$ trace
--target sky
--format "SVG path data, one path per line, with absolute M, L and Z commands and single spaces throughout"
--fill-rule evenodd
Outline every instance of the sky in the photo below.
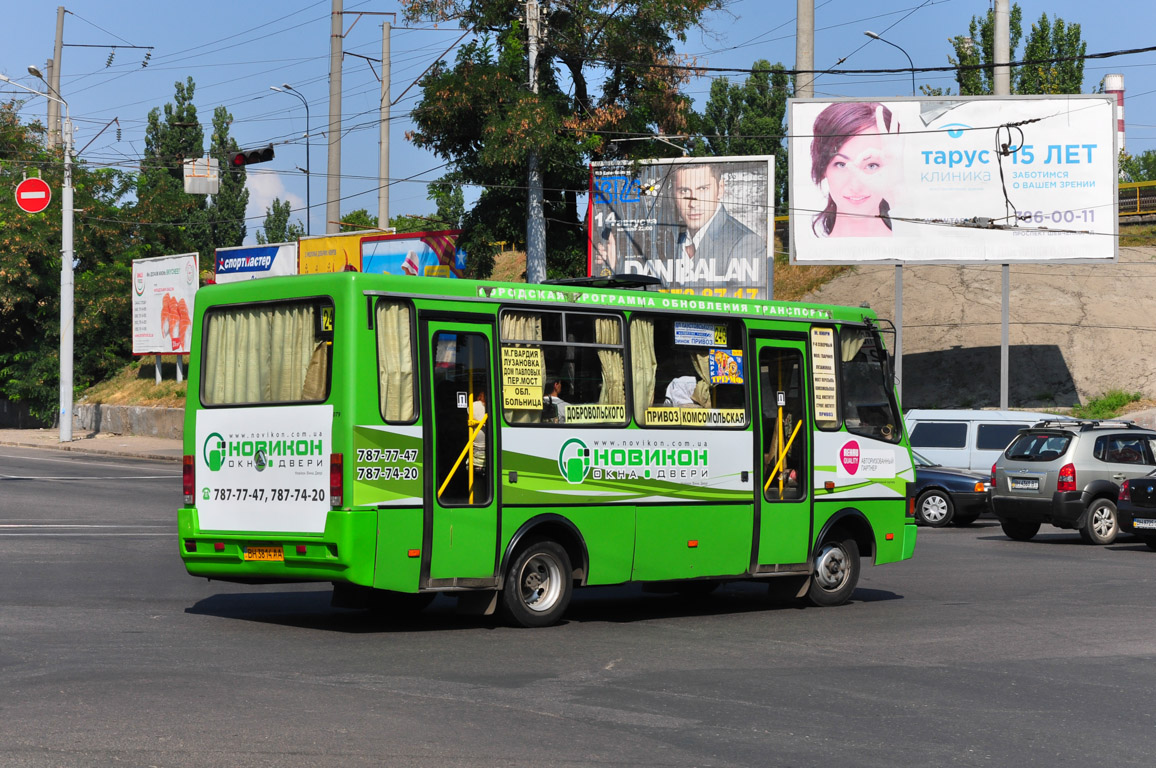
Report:
M 313 235 L 325 233 L 330 12 L 333 0 L 201 0 L 195 4 L 166 0 L 72 0 L 66 4 L 60 89 L 76 126 L 75 146 L 89 165 L 136 169 L 142 154 L 148 110 L 174 100 L 174 82 L 193 76 L 198 117 L 208 127 L 215 107 L 223 104 L 235 118 L 230 133 L 244 148 L 275 144 L 276 159 L 249 171 L 248 243 L 252 243 L 273 198 L 289 199 L 296 219 L 306 219 L 306 144 L 311 174 L 309 227 Z M 362 207 L 376 215 L 378 202 L 380 62 L 382 51 L 382 22 L 388 18 L 392 24 L 391 47 L 390 214 L 429 215 L 435 210 L 425 186 L 446 172 L 446 161 L 406 141 L 410 113 L 421 97 L 416 81 L 441 56 L 452 62 L 463 31 L 454 24 L 405 24 L 398 0 L 345 0 L 341 188 L 343 214 Z M 908 65 L 901 50 L 863 35 L 869 29 L 904 50 L 916 67 L 947 65 L 952 35 L 966 34 L 969 20 L 989 9 L 986 0 L 815 0 L 815 68 L 844 68 L 900 68 Z M 759 58 L 794 66 L 796 0 L 733 0 L 689 33 L 679 50 L 703 67 L 749 68 Z M 1020 1 L 1026 28 L 1044 12 L 1080 24 L 1088 55 L 1150 46 L 1153 14 L 1149 0 L 1120 0 L 1109 12 L 1076 0 Z M 44 0 L 4 0 L 0 71 L 22 85 L 42 90 L 44 84 L 26 72 L 31 63 L 42 69 L 53 53 L 58 5 Z M 1156 147 L 1156 52 L 1087 61 L 1083 92 L 1092 92 L 1107 73 L 1125 75 L 1127 150 L 1134 154 Z M 911 95 L 910 73 L 818 76 L 814 96 L 894 97 Z M 715 76 L 741 81 L 745 75 L 708 72 L 683 88 L 701 110 Z M 951 72 L 916 73 L 916 85 L 955 87 Z M 24 119 L 45 119 L 45 100 L 31 96 L 20 111 Z M 289 83 L 309 103 L 309 125 L 300 99 L 269 88 Z M 27 92 L 0 82 L 0 99 L 30 97 Z M 477 191 L 466 189 L 467 202 Z

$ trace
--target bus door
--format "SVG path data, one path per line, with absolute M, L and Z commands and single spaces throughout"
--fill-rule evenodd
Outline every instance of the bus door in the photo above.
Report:
M 483 586 L 495 583 L 498 527 L 498 519 L 495 484 L 497 458 L 492 361 L 493 325 L 488 323 L 424 320 L 422 324 L 424 401 L 426 430 L 425 437 L 434 470 L 425 474 L 433 486 L 425 488 L 427 501 L 424 532 L 423 580 L 446 586 Z
M 806 346 L 802 338 L 796 340 L 755 338 L 754 345 L 758 367 L 758 407 L 756 412 L 760 430 L 759 487 L 758 566 L 760 571 L 795 569 L 778 567 L 797 565 L 804 570 L 809 557 L 811 526 L 812 474 L 810 470 L 813 453 L 807 410 L 809 399 L 809 383 L 804 362 Z

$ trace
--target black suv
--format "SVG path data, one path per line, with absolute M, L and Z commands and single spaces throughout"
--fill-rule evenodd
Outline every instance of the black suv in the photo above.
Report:
M 1078 530 L 1085 541 L 1098 544 L 1112 544 L 1119 531 L 1116 505 L 1121 481 L 1156 469 L 1156 431 L 1141 428 L 1130 421 L 1044 421 L 1019 432 L 992 468 L 992 508 L 1006 534 L 1014 540 L 1030 540 L 1044 523 L 1061 528 Z

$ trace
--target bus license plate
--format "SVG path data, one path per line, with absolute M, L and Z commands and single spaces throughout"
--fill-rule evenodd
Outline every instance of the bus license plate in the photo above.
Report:
M 1152 519 L 1136 518 L 1133 521 L 1133 525 L 1135 529 L 1156 529 L 1156 520 Z
M 1010 479 L 1010 488 L 1014 490 L 1038 490 L 1039 486 L 1039 482 L 1038 478 L 1020 478 L 1012 477 Z
M 244 556 L 244 560 L 249 561 L 284 561 L 283 549 L 282 546 L 249 546 L 245 548 Z

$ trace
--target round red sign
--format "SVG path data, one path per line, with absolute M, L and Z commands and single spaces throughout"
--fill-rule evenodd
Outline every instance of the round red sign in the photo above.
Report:
M 16 188 L 15 194 L 17 205 L 23 210 L 30 213 L 37 213 L 46 209 L 51 201 L 51 190 L 48 184 L 40 178 L 26 178 Z

